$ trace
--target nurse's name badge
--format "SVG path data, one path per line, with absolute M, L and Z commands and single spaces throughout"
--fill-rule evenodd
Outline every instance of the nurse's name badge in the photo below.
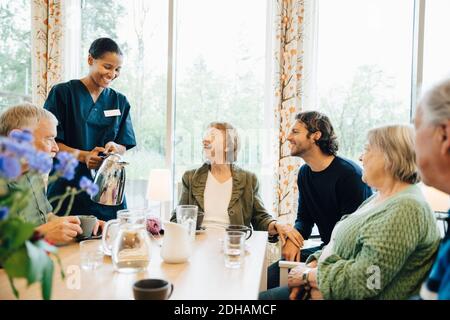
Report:
M 104 114 L 106 118 L 107 117 L 120 116 L 121 114 L 120 109 L 114 109 L 110 110 L 104 110 Z

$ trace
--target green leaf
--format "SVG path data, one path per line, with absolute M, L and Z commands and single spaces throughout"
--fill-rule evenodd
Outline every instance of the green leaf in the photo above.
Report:
M 57 261 L 58 265 L 60 269 L 60 274 L 63 280 L 64 278 L 65 280 L 65 275 L 63 266 L 60 258 L 58 254 L 56 253 L 53 254 Z
M 12 277 L 8 275 L 8 279 L 12 290 L 13 292 L 13 293 L 18 300 L 19 297 L 19 293 L 17 289 L 14 284 L 14 281 Z
M 30 239 L 34 232 L 35 227 L 34 224 L 29 223 L 21 221 L 19 222 L 16 230 L 17 230 L 12 242 L 11 243 L 11 247 L 12 249 L 17 248 L 23 245 L 23 243 L 29 239 Z
M 27 275 L 28 283 L 31 284 L 37 281 L 41 281 L 43 277 L 45 269 L 50 259 L 46 252 L 35 245 L 32 242 L 28 241 L 25 243 L 27 249 L 29 260 L 29 267 Z
M 29 260 L 25 246 L 24 247 L 10 255 L 8 259 L 4 262 L 4 268 L 9 277 L 14 278 L 18 278 L 20 277 L 27 278 L 28 268 L 29 264 Z
M 0 223 L 0 229 L 2 236 L 2 247 L 10 251 L 14 251 L 24 245 L 25 241 L 27 241 L 33 235 L 35 226 L 32 224 L 24 221 L 18 217 L 12 217 Z
M 42 297 L 47 300 L 51 298 L 52 284 L 54 268 L 53 262 L 44 250 L 29 241 L 26 241 L 25 246 L 13 253 L 4 264 L 4 268 L 10 280 L 11 287 L 16 297 L 18 297 L 18 292 L 15 287 L 13 282 L 13 278 L 26 278 L 28 282 L 28 286 L 36 282 L 41 282 Z
M 48 300 L 52 299 L 51 298 L 52 286 L 53 274 L 54 268 L 52 260 L 49 257 L 43 271 L 42 284 L 41 282 L 42 293 L 43 299 Z
M 38 240 L 39 246 L 27 240 L 26 245 L 30 261 L 29 269 L 28 274 L 28 278 L 29 284 L 39 281 L 41 282 L 42 297 L 46 300 L 49 300 L 51 296 L 53 273 L 54 267 L 53 262 L 45 250 L 40 247 L 39 245 L 43 245 L 46 241 L 39 241 Z

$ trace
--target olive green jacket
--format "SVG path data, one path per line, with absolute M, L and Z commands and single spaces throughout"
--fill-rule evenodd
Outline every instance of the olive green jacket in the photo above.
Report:
M 251 226 L 256 230 L 267 231 L 270 223 L 275 220 L 267 211 L 264 207 L 263 202 L 259 194 L 259 183 L 255 174 L 244 170 L 232 164 L 232 194 L 228 208 L 229 219 L 231 224 Z M 206 163 L 199 168 L 185 172 L 182 178 L 182 190 L 179 205 L 197 205 L 200 211 L 204 211 L 204 193 L 210 165 Z M 174 210 L 171 220 L 176 222 L 176 215 Z

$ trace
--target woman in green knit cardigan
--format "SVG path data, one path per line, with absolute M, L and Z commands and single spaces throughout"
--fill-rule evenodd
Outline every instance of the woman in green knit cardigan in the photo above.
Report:
M 361 158 L 364 169 L 363 180 L 378 192 L 364 202 L 353 214 L 345 216 L 336 225 L 333 231 L 330 243 L 322 250 L 309 257 L 305 265 L 292 269 L 289 276 L 290 299 L 296 299 L 302 288 L 310 291 L 311 299 L 407 299 L 419 292 L 421 284 L 426 277 L 432 265 L 440 240 L 440 236 L 433 213 L 420 191 L 419 187 L 415 185 L 419 179 L 416 171 L 413 130 L 410 126 L 385 126 L 371 130 L 368 135 L 368 143 Z

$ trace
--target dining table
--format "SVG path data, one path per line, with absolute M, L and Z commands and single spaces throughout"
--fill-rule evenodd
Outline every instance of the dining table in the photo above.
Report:
M 232 269 L 225 266 L 222 244 L 225 233 L 225 228 L 208 228 L 196 234 L 192 253 L 187 262 L 175 264 L 164 262 L 160 255 L 163 238 L 157 238 L 151 237 L 151 255 L 149 265 L 144 271 L 128 274 L 115 271 L 110 255 L 103 255 L 103 263 L 95 270 L 84 270 L 80 265 L 80 251 L 78 242 L 73 242 L 58 248 L 58 252 L 65 275 L 63 280 L 59 265 L 55 262 L 51 299 L 60 300 L 127 300 L 134 299 L 133 292 L 133 284 L 138 280 L 150 278 L 164 279 L 173 284 L 174 288 L 170 299 L 177 300 L 253 300 L 258 298 L 259 292 L 266 289 L 267 277 L 267 261 L 266 257 L 268 234 L 263 231 L 253 231 L 252 235 L 246 242 L 246 250 L 242 265 L 238 268 Z M 19 294 L 19 299 L 42 299 L 40 283 L 35 283 L 28 287 L 25 279 L 13 279 Z M 0 300 L 15 299 L 6 274 L 4 270 L 0 268 Z

